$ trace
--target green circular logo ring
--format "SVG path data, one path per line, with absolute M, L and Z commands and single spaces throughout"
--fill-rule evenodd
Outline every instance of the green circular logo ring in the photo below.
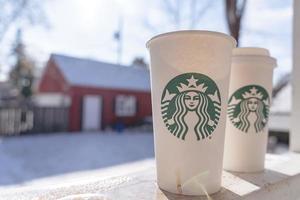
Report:
M 163 91 L 161 99 L 161 112 L 163 121 L 170 133 L 180 139 L 185 140 L 187 134 L 191 129 L 195 134 L 197 140 L 201 140 L 211 136 L 219 121 L 221 109 L 221 103 L 220 92 L 215 82 L 206 75 L 198 73 L 185 73 L 175 77 L 169 81 Z M 187 115 L 193 115 L 192 119 L 196 119 L 194 125 L 189 123 Z
M 252 132 L 258 133 L 262 131 L 266 125 L 268 121 L 269 112 L 270 100 L 268 93 L 264 88 L 258 85 L 248 85 L 243 87 L 242 87 L 235 91 L 229 100 L 228 105 L 227 113 L 230 120 L 235 127 L 245 133 Z

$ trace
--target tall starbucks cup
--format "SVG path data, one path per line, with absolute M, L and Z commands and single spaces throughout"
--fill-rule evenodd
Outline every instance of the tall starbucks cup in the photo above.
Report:
M 151 84 L 153 117 L 157 174 L 157 182 L 159 187 L 164 190 L 174 193 L 189 195 L 201 195 L 215 193 L 220 189 L 222 168 L 226 113 L 232 50 L 236 43 L 232 37 L 221 33 L 205 31 L 179 31 L 159 35 L 151 39 L 147 44 L 150 52 L 151 62 Z
M 264 168 L 265 155 L 267 146 L 268 130 L 268 122 L 269 110 L 271 102 L 272 92 L 272 86 L 273 70 L 276 65 L 276 59 L 270 57 L 269 51 L 267 49 L 259 48 L 235 48 L 233 52 L 230 84 L 229 91 L 229 96 L 228 106 L 226 132 L 224 156 L 224 169 L 232 171 L 245 172 L 253 172 L 262 171 Z

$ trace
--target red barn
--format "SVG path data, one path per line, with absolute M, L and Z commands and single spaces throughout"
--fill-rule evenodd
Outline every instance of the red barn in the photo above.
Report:
M 59 95 L 66 96 L 70 99 L 69 120 L 69 131 L 94 130 L 100 130 L 112 126 L 117 123 L 125 125 L 134 125 L 140 122 L 147 117 L 151 116 L 151 104 L 150 83 L 149 70 L 143 68 L 123 66 L 96 61 L 88 59 L 84 59 L 61 55 L 53 54 L 48 61 L 43 75 L 39 84 L 39 94 L 45 94 L 48 100 Z

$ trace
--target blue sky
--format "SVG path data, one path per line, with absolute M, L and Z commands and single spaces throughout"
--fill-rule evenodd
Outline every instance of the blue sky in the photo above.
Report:
M 122 64 L 130 64 L 134 57 L 139 56 L 143 57 L 148 61 L 148 54 L 145 44 L 148 39 L 154 35 L 164 32 L 176 30 L 178 28 L 169 23 L 167 16 L 161 7 L 161 4 L 159 0 L 148 1 L 144 0 L 49 0 L 44 5 L 50 26 L 49 28 L 42 26 L 23 26 L 23 30 L 24 42 L 27 47 L 28 53 L 42 65 L 48 58 L 50 53 L 59 53 L 81 57 L 91 58 L 114 63 L 117 62 L 117 44 L 113 37 L 113 33 L 117 30 L 120 18 L 122 18 L 123 24 L 123 47 Z M 274 0 L 270 1 L 260 0 L 252 0 L 248 2 L 242 29 L 241 46 L 253 46 L 264 47 L 270 49 L 272 55 L 278 59 L 278 66 L 275 70 L 275 81 L 281 75 L 291 71 L 291 46 L 292 16 L 292 0 Z M 203 29 L 228 33 L 226 26 L 224 15 L 224 0 L 214 0 L 197 23 L 196 29 Z M 0 53 L 2 60 L 1 78 L 4 78 L 8 70 L 7 62 L 5 62 L 8 51 L 15 34 L 15 27 L 12 27 L 5 36 Z M 185 29 L 189 28 L 183 24 L 179 29 Z M 200 0 L 206 4 L 208 0 Z

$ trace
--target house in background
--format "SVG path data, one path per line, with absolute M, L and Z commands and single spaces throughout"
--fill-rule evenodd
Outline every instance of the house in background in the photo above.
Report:
M 292 89 L 291 78 L 290 74 L 285 74 L 287 75 L 283 76 L 275 86 L 273 90 L 273 96 L 272 105 L 270 109 L 269 125 L 270 135 L 274 135 L 275 136 L 280 140 L 284 142 L 288 142 L 289 138 L 291 116 L 292 106 Z
M 148 70 L 144 68 L 124 66 L 112 64 L 86 59 L 77 58 L 63 55 L 52 54 L 48 62 L 45 69 L 38 86 L 38 94 L 35 101 L 42 106 L 56 106 L 69 107 L 69 131 L 81 131 L 100 130 L 117 124 L 121 124 L 129 126 L 139 123 L 144 119 L 152 115 L 151 110 L 150 75 Z
M 9 81 L 1 81 L 0 84 L 0 106 L 3 106 L 1 107 L 11 104 L 17 104 L 17 96 L 18 92 Z

